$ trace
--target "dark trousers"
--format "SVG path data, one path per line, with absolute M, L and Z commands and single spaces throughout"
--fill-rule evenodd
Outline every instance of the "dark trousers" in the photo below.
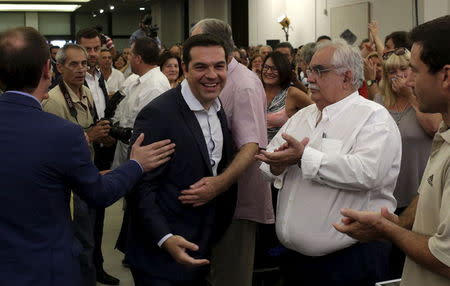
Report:
M 102 253 L 101 244 L 102 246 L 103 229 L 104 225 L 105 209 L 103 208 L 100 208 L 96 209 L 96 214 L 94 226 L 94 240 L 95 246 L 93 252 L 93 258 L 94 264 L 98 272 L 99 271 L 103 269 L 103 261 L 104 261 Z
M 173 281 L 161 279 L 157 277 L 150 276 L 146 273 L 135 268 L 131 267 L 130 269 L 133 277 L 135 286 L 206 286 L 206 280 L 203 278 L 198 280 L 192 281 Z
M 389 259 L 389 280 L 401 278 L 405 261 L 405 257 L 406 257 L 404 253 L 401 249 L 394 245 L 392 245 L 392 248 L 390 252 Z M 401 208 L 397 208 L 395 212 L 395 214 L 400 215 L 406 208 L 407 207 L 403 207 Z
M 380 242 L 371 242 L 367 243 L 357 243 L 349 247 L 327 255 L 318 257 L 312 257 L 303 255 L 293 251 L 289 251 L 282 256 L 281 271 L 286 286 L 373 286 L 377 282 L 386 280 L 388 272 L 388 258 L 390 247 L 390 243 Z

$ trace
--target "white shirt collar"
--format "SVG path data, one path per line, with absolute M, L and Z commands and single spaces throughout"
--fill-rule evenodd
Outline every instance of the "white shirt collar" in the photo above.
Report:
M 181 92 L 183 97 L 190 109 L 190 110 L 195 111 L 202 111 L 206 109 L 203 106 L 199 101 L 193 94 L 190 88 L 189 84 L 186 79 L 184 79 L 181 84 Z M 221 106 L 219 98 L 216 98 L 212 105 L 212 106 L 215 110 L 217 112 L 220 110 Z
M 347 104 L 360 97 L 358 91 L 356 91 L 337 102 L 327 106 L 322 110 L 322 120 L 327 119 L 327 120 L 331 120 L 335 117 L 339 115 L 345 108 L 344 108 Z
M 142 83 L 149 79 L 154 72 L 160 69 L 159 68 L 157 65 L 156 67 L 151 69 L 148 71 L 143 75 L 138 78 L 138 82 L 141 83 Z

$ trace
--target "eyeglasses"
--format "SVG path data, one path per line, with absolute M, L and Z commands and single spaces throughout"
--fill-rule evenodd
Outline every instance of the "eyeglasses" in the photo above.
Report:
M 409 50 L 403 47 L 402 47 L 394 50 L 389 51 L 383 54 L 382 58 L 385 62 L 392 54 L 394 54 L 398 56 L 404 55 Z
M 263 64 L 263 69 L 261 69 L 265 72 L 269 71 L 269 69 L 272 73 L 277 74 L 278 74 L 278 70 L 275 66 L 271 66 L 266 64 L 264 66 Z
M 318 76 L 316 77 L 321 78 L 323 74 L 324 74 L 333 70 L 337 69 L 337 67 L 332 67 L 326 68 L 320 65 L 316 65 L 318 66 L 309 67 L 306 71 L 306 74 L 308 78 L 312 76 L 313 75 Z

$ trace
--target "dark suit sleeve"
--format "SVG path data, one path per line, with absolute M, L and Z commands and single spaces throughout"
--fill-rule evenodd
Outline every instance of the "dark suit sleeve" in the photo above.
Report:
M 65 173 L 69 188 L 82 198 L 87 203 L 96 207 L 105 207 L 111 205 L 120 198 L 133 187 L 142 175 L 142 171 L 138 163 L 133 161 L 129 161 L 113 171 L 104 176 L 100 175 L 98 170 L 93 163 L 90 156 L 90 152 L 83 132 L 81 127 L 77 126 L 63 132 L 65 139 L 65 144 L 69 147 L 69 158 L 60 158 L 67 161 L 64 163 Z
M 143 227 L 148 239 L 156 245 L 162 237 L 171 232 L 166 218 L 163 213 L 157 200 L 158 192 L 162 191 L 162 181 L 166 174 L 167 169 L 170 161 L 161 166 L 144 174 L 136 187 L 136 192 L 133 193 L 135 210 L 140 226 Z M 135 121 L 133 136 L 130 145 L 136 140 L 140 133 L 144 133 L 144 140 L 143 144 L 148 144 L 165 139 L 171 139 L 167 132 L 166 123 L 162 116 L 162 112 L 148 104 L 139 114 Z

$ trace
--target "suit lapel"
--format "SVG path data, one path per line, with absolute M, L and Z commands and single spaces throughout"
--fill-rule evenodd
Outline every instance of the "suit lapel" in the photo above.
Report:
M 185 123 L 192 134 L 199 149 L 204 162 L 211 176 L 213 174 L 211 166 L 210 161 L 209 155 L 203 133 L 197 119 L 195 115 L 189 108 L 187 104 L 184 100 L 181 94 L 181 86 L 178 86 L 176 95 L 177 97 L 177 102 L 179 106 L 181 114 L 183 118 Z

